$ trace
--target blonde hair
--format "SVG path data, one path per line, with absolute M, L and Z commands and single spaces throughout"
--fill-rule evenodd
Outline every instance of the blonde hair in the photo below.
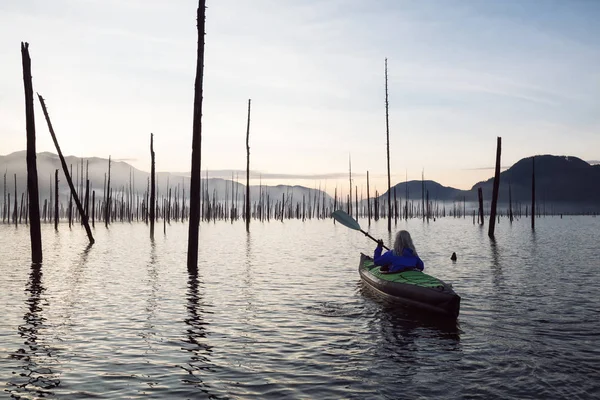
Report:
M 394 254 L 401 256 L 405 248 L 408 248 L 412 250 L 414 255 L 418 256 L 417 252 L 416 250 L 409 232 L 405 230 L 400 230 L 396 235 L 393 250 Z

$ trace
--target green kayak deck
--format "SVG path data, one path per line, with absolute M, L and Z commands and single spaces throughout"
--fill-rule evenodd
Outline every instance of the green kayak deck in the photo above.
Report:
M 411 270 L 395 273 L 389 273 L 381 272 L 378 267 L 373 264 L 373 259 L 362 259 L 361 268 L 367 269 L 374 276 L 382 280 L 390 282 L 409 284 L 423 287 L 434 288 L 443 287 L 444 283 L 435 277 L 428 275 L 420 271 Z
M 461 298 L 453 291 L 452 286 L 434 277 L 419 271 L 413 270 L 394 273 L 381 272 L 379 267 L 374 265 L 373 259 L 361 253 L 359 272 L 362 280 L 370 287 L 407 305 L 421 310 L 456 319 L 459 315 Z

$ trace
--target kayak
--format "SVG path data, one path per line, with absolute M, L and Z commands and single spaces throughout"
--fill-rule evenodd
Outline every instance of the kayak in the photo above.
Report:
M 409 270 L 396 273 L 382 272 L 379 267 L 375 266 L 372 258 L 361 253 L 359 272 L 362 279 L 368 286 L 408 306 L 424 311 L 456 319 L 459 315 L 460 297 L 453 291 L 452 286 L 434 277 L 417 270 Z

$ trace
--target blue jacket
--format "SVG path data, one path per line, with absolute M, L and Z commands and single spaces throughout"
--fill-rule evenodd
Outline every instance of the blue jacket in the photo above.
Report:
M 424 263 L 419 257 L 415 255 L 411 249 L 405 248 L 402 255 L 400 256 L 395 255 L 391 249 L 382 255 L 382 247 L 377 247 L 374 252 L 374 264 L 378 266 L 389 266 L 389 272 L 399 272 L 406 269 L 416 269 L 422 271 L 424 268 Z

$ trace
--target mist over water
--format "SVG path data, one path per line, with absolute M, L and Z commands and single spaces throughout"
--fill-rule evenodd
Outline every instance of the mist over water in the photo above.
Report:
M 42 225 L 44 258 L 42 267 L 31 267 L 28 227 L 0 226 L 0 397 L 81 399 L 86 398 L 460 398 L 591 398 L 600 396 L 600 351 L 597 333 L 600 329 L 600 261 L 596 236 L 600 228 L 599 217 L 538 217 L 534 233 L 525 218 L 510 225 L 504 217 L 497 226 L 495 243 L 487 237 L 487 227 L 474 226 L 471 219 L 442 218 L 424 225 L 420 220 L 399 221 L 395 229 L 409 229 L 428 273 L 452 284 L 462 299 L 459 321 L 452 326 L 412 313 L 379 297 L 362 284 L 357 270 L 360 252 L 371 253 L 375 245 L 359 233 L 327 220 L 252 223 L 249 236 L 242 222 L 201 223 L 198 275 L 188 274 L 186 266 L 187 224 L 168 224 L 166 237 L 159 228 L 153 243 L 144 224 L 112 224 L 109 229 L 95 227 L 96 244 L 89 248 L 84 230 L 77 225 L 72 231 L 63 223 L 56 234 L 51 225 Z M 362 228 L 390 243 L 386 219 L 370 225 L 361 219 Z M 456 264 L 449 260 L 453 251 L 459 256 Z

